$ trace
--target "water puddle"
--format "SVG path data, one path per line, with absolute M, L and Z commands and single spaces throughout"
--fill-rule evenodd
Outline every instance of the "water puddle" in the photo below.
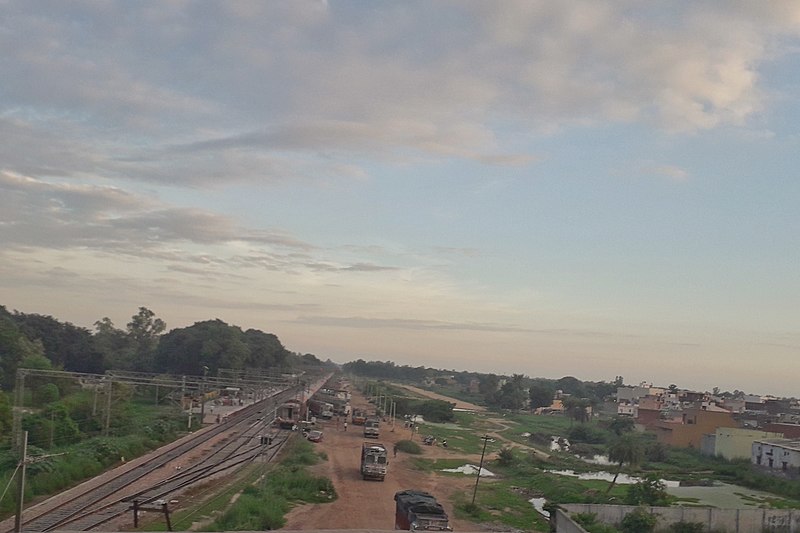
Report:
M 610 482 L 614 479 L 614 474 L 609 472 L 602 471 L 594 472 L 576 472 L 572 470 L 548 470 L 547 472 L 559 475 L 574 477 L 584 480 L 600 480 Z M 630 476 L 620 472 L 616 482 L 618 484 L 633 484 L 643 480 L 634 476 Z M 667 488 L 679 486 L 679 481 L 667 480 L 662 479 L 660 480 Z
M 478 467 L 470 464 L 466 464 L 460 467 L 451 469 L 443 469 L 444 472 L 462 473 L 466 475 L 474 475 L 478 473 Z M 480 468 L 480 473 L 481 477 L 492 477 L 496 475 L 489 471 L 484 468 Z

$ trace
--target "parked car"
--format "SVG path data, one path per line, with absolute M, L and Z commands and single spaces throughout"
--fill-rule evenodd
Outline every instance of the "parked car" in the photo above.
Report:
M 312 442 L 321 442 L 323 439 L 323 432 L 318 430 L 313 430 L 308 433 L 307 439 Z

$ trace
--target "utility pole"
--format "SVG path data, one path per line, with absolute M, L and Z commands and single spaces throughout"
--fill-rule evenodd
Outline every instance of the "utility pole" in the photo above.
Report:
M 472 500 L 472 503 L 474 506 L 476 497 L 478 485 L 482 469 L 487 443 L 491 439 L 487 434 L 480 438 L 484 441 L 483 446 L 481 457 L 476 479 Z
M 18 489 L 17 507 L 15 519 L 15 524 L 14 533 L 21 533 L 22 529 L 22 519 L 24 498 L 25 478 L 27 459 L 27 454 L 28 432 L 24 430 L 19 470 Z
M 110 432 L 111 409 L 112 403 L 113 380 L 109 379 L 107 383 L 107 397 L 105 418 L 104 431 L 104 435 L 108 436 Z

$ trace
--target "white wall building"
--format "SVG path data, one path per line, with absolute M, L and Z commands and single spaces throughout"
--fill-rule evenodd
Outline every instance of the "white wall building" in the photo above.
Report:
M 796 439 L 761 439 L 753 442 L 752 449 L 751 462 L 756 465 L 769 469 L 778 470 L 795 474 L 800 473 L 800 440 Z

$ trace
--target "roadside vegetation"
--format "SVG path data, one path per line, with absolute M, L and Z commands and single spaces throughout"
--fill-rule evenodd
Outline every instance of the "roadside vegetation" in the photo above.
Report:
M 203 527 L 202 531 L 255 531 L 279 529 L 286 524 L 285 516 L 296 503 L 322 503 L 331 502 L 336 499 L 336 492 L 330 479 L 309 474 L 308 467 L 321 460 L 320 456 L 307 441 L 294 438 L 282 453 L 284 458 L 276 465 L 263 472 L 259 480 L 244 489 L 234 503 L 209 525 Z
M 91 416 L 92 400 L 91 395 L 78 391 L 67 394 L 62 400 L 46 403 L 24 420 L 23 428 L 29 431 L 28 456 L 48 456 L 28 466 L 24 499 L 28 502 L 60 492 L 120 464 L 174 440 L 186 432 L 186 416 L 174 405 L 153 405 L 152 399 L 134 395 L 123 405 L 117 406 L 108 436 L 102 436 L 102 424 Z M 0 486 L 8 486 L 19 462 L 19 456 L 6 447 L 0 450 Z M 0 503 L 0 519 L 13 515 L 16 507 L 16 491 L 8 491 Z

